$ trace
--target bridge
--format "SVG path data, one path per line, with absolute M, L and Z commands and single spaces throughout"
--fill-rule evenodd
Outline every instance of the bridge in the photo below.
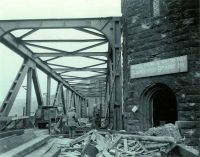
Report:
M 39 106 L 45 105 L 56 105 L 57 102 L 61 102 L 65 114 L 70 105 L 67 99 L 70 99 L 68 95 L 71 91 L 71 100 L 75 100 L 73 104 L 77 111 L 80 117 L 82 117 L 87 105 L 88 97 L 96 97 L 104 99 L 103 105 L 105 106 L 107 119 L 110 114 L 109 106 L 118 106 L 118 111 L 114 112 L 115 117 L 121 117 L 122 95 L 121 57 L 121 17 L 109 17 L 107 18 L 70 19 L 28 20 L 16 20 L 0 21 L 1 31 L 0 29 L 1 42 L 23 58 L 24 62 L 10 88 L 1 108 L 1 115 L 6 117 L 9 114 L 26 74 L 27 76 L 26 113 L 25 111 L 25 116 L 30 116 L 31 108 L 31 96 L 32 80 L 36 91 L 37 101 Z M 56 39 L 51 39 L 29 40 L 25 40 L 24 38 L 42 29 L 73 29 L 99 37 L 98 39 Z M 75 67 L 67 66 L 60 64 L 54 64 L 49 62 L 56 59 L 66 57 L 73 57 L 83 57 L 98 61 L 100 63 L 79 68 Z M 40 45 L 42 43 L 54 43 L 56 42 L 62 43 L 65 42 L 74 43 L 78 42 L 81 43 L 86 42 L 91 45 L 73 51 L 69 51 Z M 43 101 L 37 74 L 37 69 L 39 69 L 48 75 L 47 83 L 47 99 L 46 104 Z M 51 79 L 55 79 L 58 83 L 55 96 L 54 103 L 50 104 Z M 89 77 L 81 76 L 71 76 L 66 73 L 73 71 L 86 71 L 95 73 L 95 75 Z M 107 52 L 84 52 L 88 50 L 104 44 L 108 44 Z M 28 30 L 26 33 L 18 37 L 15 36 L 11 33 L 16 30 Z M 43 49 L 44 51 L 39 53 L 30 49 L 29 46 Z M 120 123 L 118 127 L 115 122 L 114 128 L 118 129 L 122 128 Z M 67 96 L 64 96 L 64 90 L 66 90 Z M 97 68 L 103 64 L 104 68 Z M 99 85 L 99 88 L 94 88 L 95 85 Z M 45 57 L 49 57 L 49 59 L 44 59 Z M 102 55 L 105 59 L 101 59 Z
M 79 156 L 84 154 L 92 157 L 94 153 L 100 152 L 101 155 L 106 157 L 119 156 L 134 156 L 142 154 L 144 157 L 159 153 L 159 155 L 174 156 L 178 151 L 178 155 L 185 157 L 192 156 L 198 156 L 198 151 L 181 144 L 182 140 L 181 136 L 176 126 L 169 124 L 163 127 L 157 127 L 155 132 L 151 130 L 144 133 L 138 133 L 126 132 L 124 129 L 124 119 L 123 92 L 128 91 L 123 88 L 122 55 L 122 31 L 123 21 L 122 17 L 106 17 L 102 18 L 82 18 L 60 19 L 38 19 L 16 20 L 0 20 L 0 42 L 22 58 L 23 62 L 0 108 L 0 149 L 0 156 L 18 157 L 24 156 L 28 157 L 39 156 L 67 156 L 65 152 L 70 152 L 76 150 L 81 150 Z M 69 139 L 63 120 L 72 107 L 74 107 L 78 116 L 79 122 L 86 121 L 83 127 L 79 127 L 76 131 L 76 139 Z M 10 116 L 10 112 L 22 87 L 26 89 L 26 95 L 24 98 L 26 101 L 22 116 Z M 44 35 L 43 38 L 32 38 L 33 35 L 41 31 L 54 31 L 57 30 L 66 30 L 84 33 L 81 37 L 71 33 L 71 37 L 62 38 L 55 33 L 53 38 Z M 47 86 L 44 100 L 39 79 L 38 71 L 42 71 L 47 77 L 46 82 L 41 82 Z M 32 94 L 36 95 L 38 107 L 36 113 L 32 114 Z M 131 112 L 130 117 L 137 114 L 138 107 L 137 105 L 130 109 Z M 92 106 L 94 114 L 99 114 L 98 117 L 91 116 L 87 110 Z M 77 64 L 71 65 L 67 64 L 66 58 L 73 59 Z M 57 87 L 52 89 L 52 81 L 57 81 Z M 72 50 L 69 45 L 80 44 Z M 144 109 L 146 115 L 142 119 L 149 116 L 149 112 Z M 23 87 L 23 82 L 27 77 L 27 84 Z M 166 136 L 160 135 L 160 132 L 165 133 Z M 147 29 L 147 26 L 142 25 L 143 29 Z M 25 32 L 19 35 L 17 31 Z M 98 48 L 104 45 L 104 50 Z M 101 124 L 94 124 L 97 120 Z M 79 147 L 72 147 L 77 144 Z M 160 118 L 157 123 L 161 123 Z M 146 95 L 152 100 L 151 96 Z M 32 93 L 34 87 L 35 93 Z M 95 109 L 99 110 L 95 113 Z M 95 128 L 99 130 L 91 130 Z M 186 61 L 188 56 L 185 56 Z M 79 63 L 83 64 L 81 67 Z

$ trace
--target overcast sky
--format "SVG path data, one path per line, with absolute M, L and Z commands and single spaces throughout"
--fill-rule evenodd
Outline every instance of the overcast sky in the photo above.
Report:
M 121 16 L 121 0 L 0 0 L 0 20 L 15 19 L 33 19 L 56 18 L 75 18 L 96 17 L 119 16 Z M 5 45 L 0 44 L 0 102 L 2 102 L 16 75 L 23 60 L 17 55 L 13 52 L 4 46 Z M 19 99 L 24 98 L 25 91 L 22 87 L 17 98 Z M 45 93 L 46 87 L 46 83 L 41 83 L 42 92 Z M 40 79 L 43 78 L 41 82 L 45 81 L 46 76 L 40 73 Z M 57 83 L 53 82 L 54 89 Z M 23 83 L 24 86 L 27 83 Z

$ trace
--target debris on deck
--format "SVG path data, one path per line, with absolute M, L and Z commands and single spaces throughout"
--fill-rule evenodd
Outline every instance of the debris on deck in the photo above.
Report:
M 135 134 L 131 134 L 124 131 L 102 130 L 92 130 L 74 139 L 64 138 L 67 134 L 61 135 L 48 135 L 48 130 L 23 130 L 24 133 L 19 135 L 15 135 L 16 132 L 12 135 L 1 139 L 0 142 L 2 144 L 0 148 L 0 156 L 5 157 L 36 157 L 79 157 L 199 157 L 199 151 L 194 149 L 191 147 L 184 145 L 184 140 L 181 136 L 178 129 L 172 124 L 167 124 L 160 127 L 154 128 L 150 128 L 147 132 Z M 23 140 L 27 135 L 30 139 Z M 15 141 L 13 141 L 13 137 L 17 137 Z
M 59 157 L 93 157 L 97 156 L 98 157 L 163 157 L 161 156 L 170 157 L 190 157 L 183 154 L 179 151 L 183 146 L 183 140 L 175 126 L 171 124 L 169 124 L 162 127 L 152 128 L 148 131 L 144 133 L 137 135 L 132 134 L 128 134 L 125 132 L 117 132 L 111 133 L 111 131 L 102 131 L 92 130 L 85 134 L 77 138 L 72 140 L 69 144 L 61 146 L 61 152 Z M 199 152 L 194 149 L 188 146 L 187 149 L 183 149 L 192 157 L 199 157 Z

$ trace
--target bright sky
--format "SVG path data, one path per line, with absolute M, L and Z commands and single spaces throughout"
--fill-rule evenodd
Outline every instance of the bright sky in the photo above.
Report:
M 33 19 L 56 18 L 77 18 L 96 17 L 119 16 L 121 16 L 121 0 L 0 0 L 0 20 L 15 19 Z M 16 54 L 4 46 L 5 45 L 0 44 L 0 102 L 2 102 L 13 81 L 22 62 L 22 58 L 21 58 Z M 25 95 L 25 91 L 22 87 L 18 95 L 17 99 L 22 99 Z M 44 82 L 47 76 L 39 72 L 40 76 L 40 82 Z M 46 83 L 41 83 L 42 93 L 46 92 Z M 56 85 L 56 82 L 53 82 L 53 89 Z M 22 85 L 26 85 L 26 81 Z

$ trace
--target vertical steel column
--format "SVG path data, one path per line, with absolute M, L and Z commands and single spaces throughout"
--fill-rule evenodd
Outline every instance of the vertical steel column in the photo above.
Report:
M 72 106 L 73 97 L 73 93 L 74 92 L 70 91 L 70 99 L 69 110 L 70 110 Z
M 28 72 L 27 73 L 27 83 L 26 98 L 26 116 L 30 116 L 31 114 L 31 103 L 32 89 L 32 68 L 29 68 Z
M 79 100 L 79 96 L 76 96 L 76 99 L 77 111 L 76 111 L 79 118 L 80 116 L 80 107 Z
M 86 117 L 89 117 L 89 105 L 88 100 L 86 100 L 86 104 L 87 108 L 86 113 Z
M 118 130 L 122 129 L 122 76 L 121 59 L 121 21 L 118 19 L 114 19 L 113 22 L 113 37 L 114 41 L 113 50 L 113 69 L 115 73 L 114 94 L 114 129 Z
M 72 106 L 73 108 L 74 106 L 74 96 L 73 91 L 71 91 L 70 100 L 70 110 Z
M 60 87 L 61 92 L 60 90 L 61 100 L 63 107 L 64 114 L 66 114 L 67 110 L 66 109 L 66 103 L 65 99 L 64 94 L 63 84 L 61 84 L 61 89 Z
M 58 83 L 55 96 L 54 99 L 53 106 L 59 105 L 60 101 L 59 97 L 60 95 L 60 91 L 61 83 L 59 81 Z
M 80 115 L 82 119 L 83 117 L 83 100 L 84 99 L 80 98 Z
M 51 79 L 50 75 L 47 75 L 47 93 L 46 102 L 47 104 L 45 105 L 50 106 L 50 102 L 51 90 Z
M 79 118 L 80 116 L 80 102 L 78 94 L 76 99 L 77 101 L 77 112 Z
M 73 108 L 74 106 L 76 110 L 76 95 L 77 94 L 73 93 Z
M 82 118 L 82 101 L 80 96 L 79 98 L 79 110 L 80 118 Z
M 68 113 L 70 106 L 70 96 L 69 91 L 66 87 L 66 110 Z
M 113 126 L 114 120 L 114 93 L 113 91 L 114 87 L 114 83 L 113 68 L 113 60 L 112 62 L 113 58 L 113 50 L 110 50 L 112 54 L 110 57 L 109 62 L 109 79 L 108 77 L 109 81 L 109 97 L 108 104 L 109 102 L 108 106 L 109 105 L 108 111 L 109 110 L 108 112 L 109 116 L 108 114 L 109 118 L 109 124 L 112 124 Z
M 34 68 L 32 72 L 33 74 L 32 78 L 35 90 L 37 100 L 38 104 L 38 106 L 42 106 L 44 104 L 43 101 L 42 95 L 39 82 L 37 73 L 36 68 L 35 69 Z

